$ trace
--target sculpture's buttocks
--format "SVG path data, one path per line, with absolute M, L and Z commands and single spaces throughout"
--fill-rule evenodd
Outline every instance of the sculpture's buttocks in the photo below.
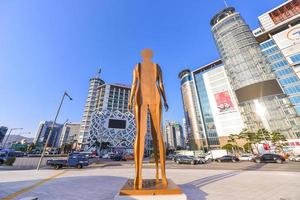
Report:
M 157 75 L 156 77 L 157 68 L 156 64 L 152 63 L 144 63 L 140 65 L 140 68 L 140 93 L 142 98 L 141 100 L 141 104 L 144 105 L 156 104 L 161 103 L 156 101 L 160 100 L 160 95 L 158 91 L 157 84 Z

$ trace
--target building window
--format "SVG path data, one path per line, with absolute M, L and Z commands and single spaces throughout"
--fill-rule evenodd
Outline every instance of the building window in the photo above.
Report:
M 283 58 L 283 55 L 280 53 L 275 54 L 270 56 L 269 55 L 267 59 L 270 63 L 276 60 Z
M 287 94 L 300 93 L 300 85 L 297 85 L 297 86 L 286 88 L 284 89 L 286 93 Z
M 298 77 L 294 76 L 289 77 L 284 79 L 279 80 L 282 85 L 285 85 L 297 82 L 298 81 L 299 81 Z
M 279 50 L 277 46 L 274 46 L 274 47 L 264 50 L 264 53 L 268 55 L 269 55 Z
M 291 68 L 287 68 L 287 69 L 280 70 L 275 72 L 279 78 L 279 76 L 283 76 L 289 74 L 289 73 L 293 73 L 293 70 Z
M 281 61 L 271 64 L 272 69 L 275 70 L 278 68 L 280 68 L 280 67 L 288 65 L 288 62 L 286 60 L 282 60 L 284 61 Z
M 293 96 L 295 97 L 291 97 L 290 100 L 293 104 L 295 104 L 300 103 L 300 96 Z
M 296 55 L 290 57 L 290 59 L 291 59 L 293 63 L 297 63 L 300 62 L 300 54 L 296 54 Z
M 298 107 L 295 107 L 296 111 L 298 114 L 299 116 L 300 114 L 300 106 L 296 106 Z
M 275 45 L 274 41 L 272 40 L 268 40 L 270 41 L 267 41 L 263 43 L 260 44 L 263 50 L 264 49 L 265 49 L 274 45 Z
M 191 78 L 188 74 L 188 76 L 185 76 L 181 81 L 181 85 L 185 83 L 186 82 L 191 80 Z

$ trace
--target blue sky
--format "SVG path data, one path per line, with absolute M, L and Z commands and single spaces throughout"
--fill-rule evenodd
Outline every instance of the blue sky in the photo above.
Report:
M 80 122 L 87 93 L 89 78 L 95 76 L 98 67 L 102 67 L 102 78 L 109 83 L 120 83 L 131 84 L 132 70 L 135 64 L 140 61 L 140 51 L 145 47 L 153 49 L 155 54 L 153 60 L 162 66 L 166 90 L 170 108 L 169 112 L 164 114 L 164 119 L 181 121 L 183 116 L 180 86 L 177 76 L 180 71 L 185 68 L 194 69 L 219 57 L 211 34 L 209 22 L 212 16 L 224 7 L 223 0 L 97 0 L 81 1 L 77 0 L 51 1 L 29 0 L 23 1 L 1 0 L 0 6 L 0 125 L 11 127 L 21 127 L 35 135 L 39 121 L 53 119 L 62 94 L 66 89 L 75 101 L 65 101 L 58 122 L 62 123 L 66 120 Z M 228 4 L 235 7 L 242 15 L 253 30 L 258 26 L 257 17 L 263 13 L 284 2 L 284 0 L 228 0 Z

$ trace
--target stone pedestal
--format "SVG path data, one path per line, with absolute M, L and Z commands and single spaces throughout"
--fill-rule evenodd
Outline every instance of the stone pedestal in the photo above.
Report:
M 163 185 L 160 179 L 159 183 L 158 181 L 157 183 L 155 179 L 147 179 L 143 180 L 143 188 L 141 189 L 134 189 L 133 184 L 133 179 L 129 179 L 121 189 L 119 194 L 115 196 L 114 200 L 168 200 L 187 200 L 186 196 L 182 191 L 172 180 L 168 179 L 168 183 L 167 185 Z
M 187 200 L 187 198 L 185 194 L 165 195 L 132 195 L 128 196 L 120 195 L 119 194 L 114 197 L 114 200 Z

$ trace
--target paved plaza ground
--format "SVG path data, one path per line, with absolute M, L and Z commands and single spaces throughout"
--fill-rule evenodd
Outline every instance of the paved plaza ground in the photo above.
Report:
M 189 200 L 214 199 L 226 200 L 229 199 L 257 199 L 300 200 L 300 172 L 292 170 L 300 164 L 290 163 L 281 165 L 277 164 L 260 164 L 255 168 L 255 163 L 240 163 L 236 164 L 222 163 L 217 166 L 228 168 L 233 168 L 229 166 L 238 166 L 249 165 L 253 167 L 248 169 L 224 170 L 213 170 L 204 168 L 210 165 L 193 166 L 184 165 L 176 166 L 169 165 L 167 173 L 169 178 L 179 185 L 187 196 Z M 100 200 L 106 200 L 113 199 L 128 178 L 132 178 L 134 174 L 134 170 L 133 166 L 127 165 L 121 166 L 93 167 L 82 169 L 73 169 L 53 170 L 49 169 L 37 171 L 35 170 L 18 170 L 0 171 L 0 198 L 7 199 L 19 199 L 30 196 L 35 196 L 42 200 L 58 200 L 62 199 L 71 200 L 95 199 Z M 271 169 L 279 166 L 283 167 L 292 166 L 291 170 L 271 171 L 265 171 L 260 169 L 267 166 Z M 154 177 L 154 169 L 150 166 L 143 170 L 145 178 L 150 178 Z M 213 163 L 211 166 L 218 165 Z M 202 166 L 203 169 L 198 169 Z

